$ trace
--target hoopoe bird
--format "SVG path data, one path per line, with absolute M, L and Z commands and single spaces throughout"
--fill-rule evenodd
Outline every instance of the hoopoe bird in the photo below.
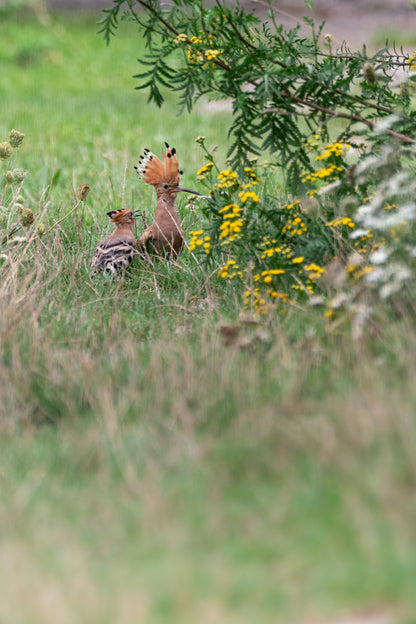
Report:
M 132 210 L 126 209 L 118 209 L 106 213 L 110 218 L 111 223 L 115 224 L 115 229 L 112 233 L 99 243 L 92 258 L 91 265 L 91 272 L 101 271 L 115 275 L 117 273 L 126 269 L 129 265 L 134 255 L 137 254 L 136 242 L 133 230 L 136 214 Z
M 171 149 L 165 141 L 166 153 L 162 151 L 162 161 L 146 148 L 143 154 L 139 159 L 139 166 L 135 167 L 136 171 L 147 184 L 154 186 L 157 196 L 157 204 L 153 223 L 147 227 L 136 243 L 139 251 L 154 252 L 158 254 L 165 252 L 171 257 L 176 258 L 181 252 L 184 246 L 185 238 L 175 206 L 175 202 L 178 192 L 185 192 L 201 196 L 198 192 L 179 186 L 180 178 L 183 173 L 179 168 L 175 147 Z

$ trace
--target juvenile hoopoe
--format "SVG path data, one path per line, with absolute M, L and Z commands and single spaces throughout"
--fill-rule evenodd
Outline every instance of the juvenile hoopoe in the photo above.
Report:
M 125 270 L 129 265 L 133 257 L 137 253 L 135 237 L 133 232 L 133 228 L 135 224 L 135 214 L 132 210 L 126 209 L 118 209 L 106 213 L 110 218 L 111 223 L 115 224 L 115 230 L 108 236 L 104 240 L 100 242 L 95 251 L 91 263 L 91 272 L 102 271 L 114 274 L 121 270 Z
M 153 223 L 147 227 L 136 243 L 139 251 L 153 251 L 157 253 L 167 252 L 169 256 L 176 258 L 182 251 L 185 241 L 184 235 L 175 206 L 175 202 L 178 192 L 185 192 L 197 195 L 202 195 L 195 191 L 179 186 L 180 178 L 183 172 L 179 170 L 178 162 L 175 148 L 170 148 L 166 142 L 166 153 L 162 152 L 162 161 L 146 148 L 143 155 L 139 159 L 139 166 L 135 168 L 145 182 L 155 187 L 157 195 L 157 204 Z

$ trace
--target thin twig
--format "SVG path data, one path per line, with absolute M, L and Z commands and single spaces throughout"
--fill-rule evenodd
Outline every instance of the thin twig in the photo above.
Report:
M 281 93 L 281 96 L 287 99 L 292 100 L 297 103 L 321 112 L 332 117 L 344 118 L 345 119 L 362 123 L 373 129 L 377 126 L 376 122 L 371 121 L 364 118 L 359 115 L 340 112 L 322 106 L 308 100 L 303 99 L 289 93 Z M 405 142 L 412 143 L 416 143 L 416 140 L 408 136 L 387 128 L 385 132 Z M 264 113 L 279 112 L 278 109 L 272 108 L 264 110 Z M 295 110 L 294 113 L 296 115 Z
M 45 235 L 49 233 L 58 225 L 68 217 L 74 212 L 76 208 L 78 208 L 82 200 L 78 200 L 71 210 L 60 219 L 53 224 L 44 234 Z

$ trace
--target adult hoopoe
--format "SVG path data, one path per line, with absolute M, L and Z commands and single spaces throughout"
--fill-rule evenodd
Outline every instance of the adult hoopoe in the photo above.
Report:
M 185 192 L 197 195 L 202 195 L 195 191 L 179 186 L 180 178 L 183 172 L 179 170 L 178 162 L 175 148 L 170 148 L 166 142 L 166 153 L 162 152 L 162 161 L 146 148 L 143 155 L 139 159 L 139 166 L 135 168 L 147 184 L 154 186 L 157 194 L 157 205 L 153 223 L 143 233 L 138 240 L 137 245 L 139 251 L 153 251 L 157 253 L 167 252 L 169 256 L 176 258 L 182 251 L 185 241 L 184 235 L 175 206 L 175 202 L 178 192 Z
M 115 230 L 108 236 L 104 240 L 100 242 L 95 251 L 91 263 L 91 272 L 104 271 L 108 273 L 115 274 L 119 271 L 125 270 L 129 265 L 133 257 L 137 253 L 135 237 L 133 232 L 133 228 L 135 224 L 135 214 L 132 210 L 126 209 L 117 209 L 107 213 L 111 222 L 115 224 Z

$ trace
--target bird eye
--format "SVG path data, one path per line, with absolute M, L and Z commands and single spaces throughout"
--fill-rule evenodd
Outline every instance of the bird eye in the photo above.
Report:
M 166 183 L 164 186 L 165 189 L 168 189 L 168 185 Z

